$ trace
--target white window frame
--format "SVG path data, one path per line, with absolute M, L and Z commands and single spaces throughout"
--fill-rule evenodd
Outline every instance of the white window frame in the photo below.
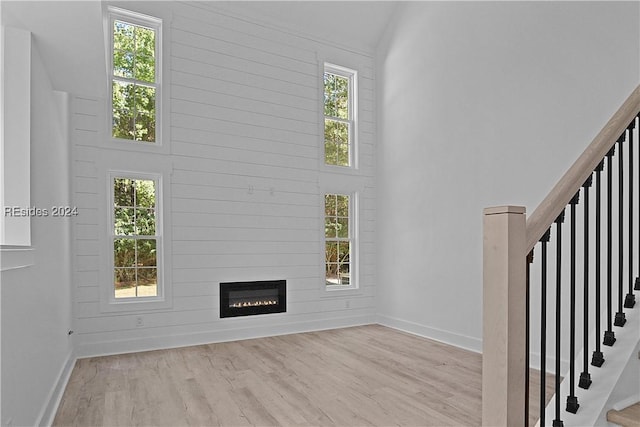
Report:
M 322 252 L 323 260 L 323 287 L 327 293 L 350 291 L 359 289 L 359 201 L 358 192 L 330 191 L 326 191 L 322 193 L 322 204 L 323 248 Z M 350 234 L 348 240 L 350 243 L 350 262 L 349 275 L 350 273 L 349 285 L 326 285 L 326 242 L 334 239 L 327 239 L 324 230 L 325 218 L 325 203 L 326 195 L 342 195 L 349 196 L 349 216 L 348 225 Z
M 108 191 L 108 227 L 109 225 L 107 244 L 108 271 L 106 275 L 109 279 L 104 289 L 108 306 L 104 311 L 121 311 L 129 309 L 152 308 L 165 308 L 168 302 L 168 290 L 165 278 L 165 271 L 166 267 L 164 245 L 163 196 L 163 180 L 162 174 L 112 170 L 107 173 Z M 134 180 L 153 180 L 155 184 L 156 201 L 155 202 L 156 234 L 152 236 L 137 235 L 124 237 L 145 239 L 151 237 L 156 239 L 157 296 L 144 297 L 116 298 L 114 288 L 114 240 L 123 237 L 115 234 L 114 197 L 114 182 L 115 178 L 126 178 Z
M 352 69 L 326 62 L 325 61 L 324 66 L 322 85 L 322 111 L 323 116 L 322 125 L 323 129 L 322 134 L 322 162 L 326 168 L 336 168 L 340 170 L 354 170 L 358 169 L 358 146 L 357 142 L 358 128 L 358 101 L 357 97 L 358 91 L 358 72 Z M 334 165 L 326 163 L 325 151 L 326 147 L 324 139 L 324 128 L 326 119 L 330 119 L 349 124 L 349 165 L 345 166 L 341 165 Z M 324 115 L 324 73 L 334 74 L 349 79 L 348 103 L 349 117 L 347 120 Z
M 107 52 L 108 94 L 108 109 L 107 113 L 108 121 L 107 129 L 110 141 L 132 145 L 161 147 L 163 143 L 162 97 L 162 80 L 163 60 L 162 19 L 116 7 L 108 6 L 105 22 L 106 41 L 108 40 Z M 138 84 L 145 86 L 153 86 L 155 90 L 155 122 L 156 138 L 154 142 L 132 140 L 113 137 L 113 84 L 115 80 Z M 113 28 L 115 20 L 122 21 L 137 26 L 149 28 L 155 30 L 155 82 L 151 84 L 145 81 L 115 76 L 113 72 L 113 61 L 114 39 Z

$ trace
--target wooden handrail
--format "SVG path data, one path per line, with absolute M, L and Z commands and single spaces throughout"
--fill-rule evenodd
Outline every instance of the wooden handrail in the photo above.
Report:
M 529 217 L 526 224 L 526 253 L 530 252 L 542 236 L 578 191 L 600 162 L 614 145 L 619 137 L 640 111 L 640 85 L 635 89 L 582 154 L 569 169 L 546 197 Z

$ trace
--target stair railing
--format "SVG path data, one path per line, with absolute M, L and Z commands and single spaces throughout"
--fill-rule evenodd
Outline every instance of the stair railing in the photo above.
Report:
M 635 306 L 634 290 L 640 290 L 640 246 L 634 259 L 634 242 L 640 243 L 640 235 L 634 236 L 634 221 L 638 221 L 636 230 L 640 232 L 640 190 L 636 201 L 639 214 L 634 216 L 634 188 L 640 189 L 640 173 L 634 175 L 634 161 L 640 171 L 640 146 L 634 157 L 634 140 L 640 144 L 640 86 L 638 86 L 527 220 L 524 206 L 493 207 L 484 210 L 483 265 L 483 405 L 482 422 L 484 426 L 528 426 L 531 419 L 540 419 L 540 426 L 545 426 L 546 378 L 549 343 L 547 333 L 547 310 L 552 304 L 555 312 L 554 372 L 555 414 L 552 426 L 563 426 L 563 412 L 560 407 L 561 357 L 568 349 L 569 369 L 569 394 L 566 398 L 565 411 L 576 413 L 580 407 L 574 387 L 589 388 L 592 382 L 588 363 L 589 351 L 593 350 L 591 366 L 599 369 L 605 362 L 605 355 L 600 344 L 613 347 L 616 335 L 611 325 L 621 327 L 626 323 L 624 310 Z M 529 414 L 530 351 L 530 299 L 533 291 L 540 295 L 540 373 L 539 414 Z M 582 288 L 582 343 L 578 343 L 583 350 L 582 371 L 576 381 L 576 317 L 577 291 Z M 562 302 L 565 288 L 563 230 L 567 205 L 569 209 L 569 301 Z M 582 210 L 582 251 L 578 254 L 577 241 L 578 208 Z M 529 279 L 533 267 L 540 272 L 540 283 L 532 286 Z M 603 172 L 606 172 L 606 213 L 602 212 Z M 582 261 L 582 285 L 577 284 L 577 261 Z M 555 260 L 548 260 L 549 243 L 555 242 Z M 569 337 L 562 334 L 564 316 L 569 320 Z M 595 203 L 591 203 L 589 193 L 595 174 Z M 590 317 L 595 330 L 595 341 L 589 342 Z M 601 307 L 603 282 L 606 286 L 606 308 Z M 607 329 L 601 334 L 602 319 L 605 315 Z M 592 251 L 595 262 L 593 268 L 588 267 Z M 548 269 L 550 262 L 556 267 L 554 276 Z M 607 247 L 603 268 L 602 247 Z M 606 216 L 606 228 L 600 223 Z M 603 246 L 603 231 L 607 241 Z M 612 263 L 617 256 L 617 267 Z M 617 278 L 612 277 L 615 268 Z

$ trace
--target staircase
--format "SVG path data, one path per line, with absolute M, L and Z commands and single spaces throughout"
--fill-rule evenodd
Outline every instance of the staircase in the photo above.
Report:
M 640 400 L 640 362 L 638 355 L 640 344 L 640 310 L 635 309 L 627 311 L 627 324 L 621 328 L 614 327 L 616 338 L 616 344 L 609 350 L 605 350 L 606 360 L 602 367 L 591 369 L 592 385 L 587 389 L 576 387 L 575 395 L 580 405 L 579 409 L 575 414 L 570 412 L 562 411 L 561 416 L 565 426 L 606 426 L 608 413 L 614 407 L 621 410 Z M 555 395 L 545 409 L 545 420 L 555 420 Z M 560 398 L 561 409 L 564 405 L 564 397 L 570 394 L 568 382 L 562 382 L 560 386 Z M 576 359 L 577 366 L 583 355 L 581 350 Z M 565 378 L 570 372 L 565 371 Z
M 640 401 L 626 408 L 621 410 L 617 410 L 613 409 L 607 412 L 607 421 L 623 427 L 640 427 Z
M 634 354 L 629 361 L 622 375 L 621 383 L 615 393 L 610 399 L 610 407 L 605 414 L 601 414 L 601 420 L 603 425 L 607 421 L 613 425 L 617 425 L 627 427 L 631 426 L 640 427 L 640 341 L 634 350 Z
M 640 400 L 640 391 L 623 385 L 631 379 L 640 387 L 640 375 L 628 375 L 628 368 L 636 365 L 640 335 L 640 304 L 636 304 L 636 294 L 640 289 L 640 86 L 638 86 L 578 159 L 527 220 L 525 208 L 516 206 L 488 208 L 484 210 L 483 290 L 483 426 L 529 426 L 529 373 L 531 368 L 553 375 L 554 396 L 545 408 L 546 375 L 540 375 L 540 413 L 536 417 L 540 426 L 582 426 L 601 425 L 618 420 L 622 426 L 628 413 L 638 426 L 635 401 Z M 613 408 L 616 402 L 625 402 L 624 406 Z

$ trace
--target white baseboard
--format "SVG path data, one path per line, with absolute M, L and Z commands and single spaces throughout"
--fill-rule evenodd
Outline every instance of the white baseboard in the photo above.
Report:
M 426 338 L 441 342 L 478 353 L 482 352 L 482 341 L 480 339 L 459 334 L 400 319 L 394 317 L 382 315 L 377 315 L 376 319 L 379 324 Z
M 640 395 L 634 395 L 627 398 L 612 405 L 611 409 L 615 410 L 620 411 L 639 402 L 640 402 Z
M 65 362 L 61 369 L 57 379 L 49 394 L 48 398 L 45 405 L 42 409 L 37 421 L 36 425 L 41 426 L 51 426 L 53 422 L 59 405 L 76 362 L 75 352 L 71 350 L 67 357 Z
M 291 323 L 284 323 L 276 325 L 256 326 L 237 328 L 232 328 L 216 331 L 200 332 L 191 334 L 167 335 L 122 340 L 91 343 L 78 343 L 76 349 L 77 358 L 93 357 L 173 348 L 257 338 L 348 327 L 375 323 L 375 317 L 371 315 L 360 315 L 356 316 Z

